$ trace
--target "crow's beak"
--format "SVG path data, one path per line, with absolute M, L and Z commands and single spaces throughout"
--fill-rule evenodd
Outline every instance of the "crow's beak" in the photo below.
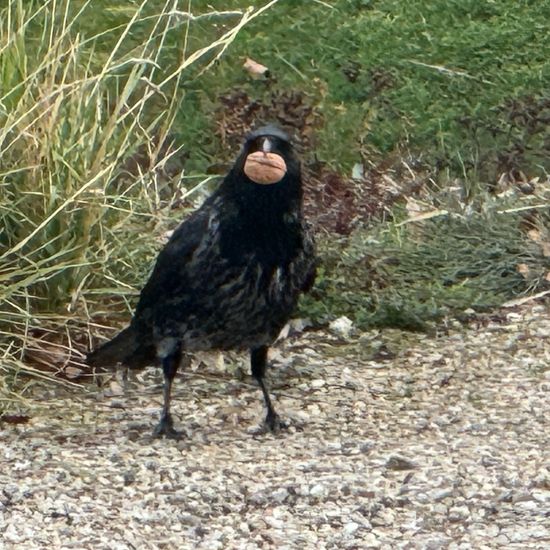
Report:
M 266 155 L 271 152 L 272 148 L 272 145 L 270 140 L 268 139 L 270 138 L 264 138 L 262 146 L 262 152 Z

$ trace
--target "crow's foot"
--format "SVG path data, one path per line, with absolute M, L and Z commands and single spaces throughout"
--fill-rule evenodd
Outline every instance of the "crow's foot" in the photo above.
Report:
M 278 414 L 270 411 L 267 415 L 264 424 L 266 429 L 275 434 L 277 434 L 284 430 L 288 428 L 288 424 L 282 420 Z
M 183 433 L 174 429 L 173 425 L 173 421 L 172 416 L 168 415 L 162 417 L 160 421 L 153 431 L 153 437 L 157 437 L 156 438 L 164 436 L 171 439 L 180 439 L 183 435 Z

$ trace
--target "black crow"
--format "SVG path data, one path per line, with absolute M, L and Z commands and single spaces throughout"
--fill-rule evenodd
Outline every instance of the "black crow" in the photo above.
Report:
M 267 364 L 268 347 L 273 343 L 294 310 L 300 293 L 309 290 L 315 278 L 314 242 L 302 216 L 302 186 L 300 165 L 287 134 L 270 124 L 255 131 L 249 135 L 234 165 L 216 191 L 186 220 L 177 228 L 159 255 L 150 277 L 142 291 L 130 325 L 109 342 L 88 355 L 89 364 L 99 366 L 121 364 L 130 368 L 139 368 L 153 364 L 162 365 L 164 376 L 164 406 L 154 434 L 177 437 L 170 411 L 171 386 L 178 367 L 192 351 L 249 349 L 252 374 L 259 383 L 267 407 L 266 426 L 274 432 L 284 427 L 271 402 L 264 378 Z

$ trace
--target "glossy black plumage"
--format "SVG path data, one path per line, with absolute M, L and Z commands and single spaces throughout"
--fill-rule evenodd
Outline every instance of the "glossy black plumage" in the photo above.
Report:
M 152 273 L 142 292 L 130 326 L 105 345 L 88 356 L 89 364 L 108 366 L 120 363 L 133 369 L 161 362 L 165 373 L 165 406 L 156 434 L 174 435 L 169 409 L 171 383 L 182 357 L 188 352 L 203 350 L 250 349 L 252 371 L 263 391 L 268 411 L 267 423 L 271 429 L 277 429 L 281 424 L 271 404 L 263 379 L 266 366 L 267 348 L 275 339 L 293 312 L 300 293 L 312 285 L 315 273 L 314 247 L 302 216 L 302 192 L 300 166 L 287 136 L 276 127 L 267 126 L 249 135 L 236 162 L 216 192 L 176 230 L 158 257 Z M 277 183 L 265 185 L 255 183 L 246 176 L 243 170 L 247 156 L 267 145 L 268 150 L 283 157 L 287 170 L 285 176 Z

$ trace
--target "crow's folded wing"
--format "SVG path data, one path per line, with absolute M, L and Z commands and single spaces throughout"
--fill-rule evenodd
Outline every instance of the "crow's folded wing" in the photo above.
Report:
M 141 292 L 139 300 L 134 316 L 134 323 L 150 325 L 156 315 L 176 299 L 180 300 L 180 307 L 185 309 L 185 296 L 189 294 L 189 289 L 193 284 L 193 278 L 197 276 L 197 267 L 196 263 L 201 261 L 200 254 L 201 249 L 207 247 L 207 241 L 212 238 L 212 232 L 216 230 L 212 225 L 213 210 L 206 204 L 178 227 L 168 242 L 159 254 L 152 272 Z

